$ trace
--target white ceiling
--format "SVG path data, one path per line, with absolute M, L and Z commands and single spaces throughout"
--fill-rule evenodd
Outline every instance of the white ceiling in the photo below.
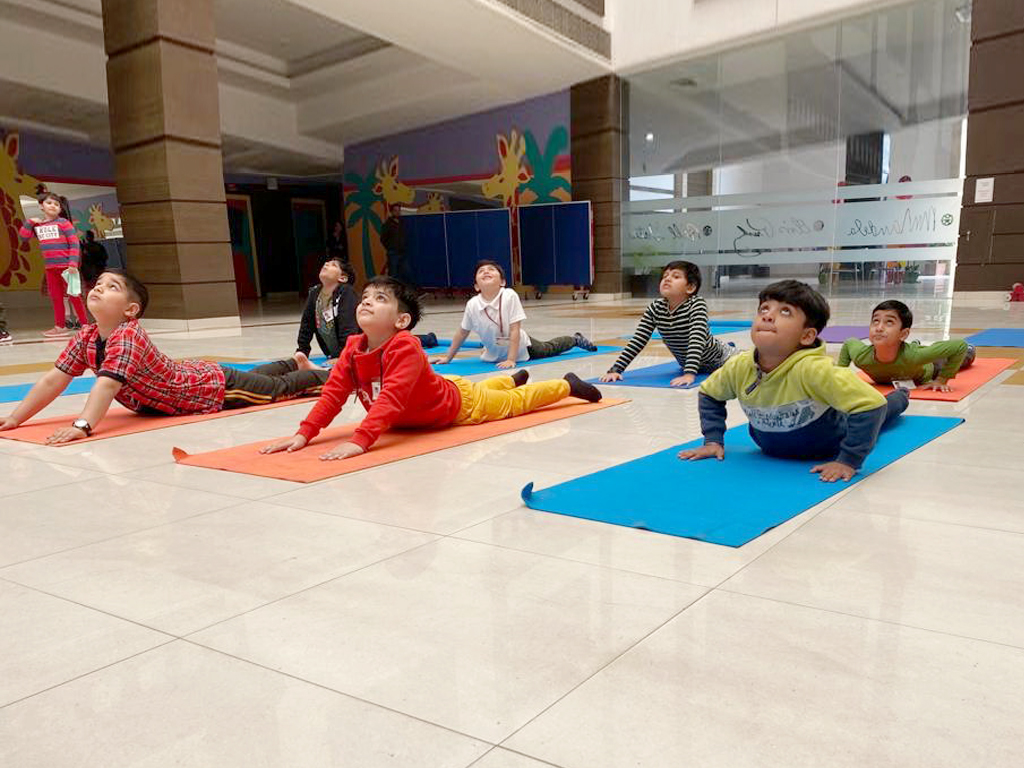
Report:
M 225 168 L 232 172 L 258 172 L 279 175 L 323 175 L 340 171 L 344 145 L 453 118 L 551 92 L 610 71 L 610 63 L 489 0 L 291 0 L 214 0 Z M 0 0 L 0 123 L 46 131 L 103 145 L 109 142 L 106 99 L 106 57 L 103 49 L 101 0 Z

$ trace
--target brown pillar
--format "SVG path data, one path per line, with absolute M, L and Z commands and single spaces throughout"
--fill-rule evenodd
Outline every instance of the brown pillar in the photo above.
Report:
M 595 224 L 595 277 L 593 293 L 622 293 L 621 236 L 622 201 L 628 199 L 629 156 L 629 134 L 628 83 L 613 74 L 575 85 L 571 89 L 571 169 L 574 200 L 591 200 Z
M 1018 0 L 973 0 L 968 109 L 968 128 L 966 170 L 955 283 L 956 291 L 1008 291 L 1013 282 L 1024 281 L 1024 121 L 1024 80 L 1017 73 L 1024 72 L 1024 4 Z M 978 179 L 994 179 L 992 202 L 978 202 Z
M 214 52 L 213 0 L 102 0 L 111 138 L 115 158 L 117 190 L 130 270 L 149 286 L 151 301 L 146 318 L 178 321 L 173 324 L 187 329 L 239 323 L 223 181 L 217 68 Z

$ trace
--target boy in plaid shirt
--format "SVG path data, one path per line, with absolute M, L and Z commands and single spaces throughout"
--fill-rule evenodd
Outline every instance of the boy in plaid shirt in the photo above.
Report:
M 138 413 L 175 415 L 200 414 L 300 397 L 318 395 L 330 372 L 323 370 L 300 370 L 294 358 L 268 364 L 246 372 L 210 362 L 191 360 L 176 362 L 159 352 L 138 322 L 148 304 L 148 292 L 144 285 L 127 272 L 115 269 L 104 272 L 88 295 L 88 306 L 97 322 L 86 326 L 71 340 L 51 370 L 32 389 L 11 415 L 0 421 L 0 431 L 15 428 L 39 412 L 61 394 L 73 378 L 91 368 L 98 377 L 80 417 L 48 438 L 48 444 L 59 444 L 89 436 L 107 412 L 113 400 Z

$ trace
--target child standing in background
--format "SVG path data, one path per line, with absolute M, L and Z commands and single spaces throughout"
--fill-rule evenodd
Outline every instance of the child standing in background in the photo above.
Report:
M 70 332 L 65 327 L 66 317 L 64 299 L 68 297 L 80 324 L 87 322 L 85 306 L 81 296 L 67 296 L 67 286 L 62 274 L 66 269 L 78 273 L 80 261 L 79 241 L 73 224 L 62 216 L 62 204 L 58 195 L 51 193 L 43 193 L 38 200 L 44 216 L 31 219 L 20 227 L 19 235 L 24 241 L 34 236 L 38 239 L 44 260 L 47 289 L 53 307 L 54 317 L 54 327 L 42 333 L 51 338 L 67 336 Z

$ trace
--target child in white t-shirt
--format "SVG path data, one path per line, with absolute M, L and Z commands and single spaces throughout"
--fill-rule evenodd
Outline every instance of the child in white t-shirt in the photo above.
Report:
M 527 318 L 516 291 L 506 288 L 504 271 L 498 263 L 490 260 L 483 260 L 477 263 L 474 286 L 479 293 L 467 303 L 460 326 L 446 355 L 432 358 L 430 362 L 436 364 L 448 364 L 471 332 L 476 332 L 483 345 L 482 360 L 496 363 L 496 367 L 504 369 L 511 368 L 519 362 L 556 356 L 574 347 L 593 352 L 598 348 L 579 332 L 571 336 L 561 336 L 544 342 L 530 337 L 522 327 L 522 321 Z

